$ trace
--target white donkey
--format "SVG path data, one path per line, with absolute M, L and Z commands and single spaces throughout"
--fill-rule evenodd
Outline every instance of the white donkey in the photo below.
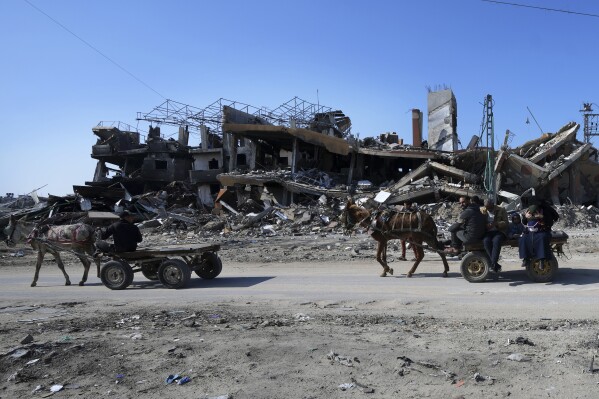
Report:
M 37 283 L 42 262 L 47 251 L 53 255 L 59 268 L 64 274 L 66 281 L 65 285 L 71 285 L 69 277 L 65 270 L 64 265 L 60 256 L 59 252 L 63 250 L 69 250 L 75 254 L 81 261 L 84 266 L 84 273 L 79 285 L 82 287 L 87 280 L 89 270 L 91 263 L 87 255 L 92 257 L 95 250 L 94 244 L 95 238 L 95 231 L 93 227 L 83 223 L 68 225 L 48 226 L 40 231 L 34 223 L 21 221 L 11 216 L 9 224 L 5 229 L 4 233 L 7 237 L 5 242 L 8 246 L 13 247 L 19 242 L 27 241 L 38 254 L 34 278 L 31 287 L 35 287 Z M 100 259 L 93 259 L 97 266 L 97 274 L 100 278 Z

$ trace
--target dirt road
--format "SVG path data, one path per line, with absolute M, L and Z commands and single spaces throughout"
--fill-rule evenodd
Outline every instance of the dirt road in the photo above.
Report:
M 558 280 L 550 284 L 532 284 L 516 258 L 503 261 L 505 270 L 499 281 L 490 281 L 480 284 L 469 283 L 460 276 L 458 259 L 450 260 L 450 274 L 448 278 L 441 278 L 442 263 L 429 254 L 415 276 L 408 279 L 405 274 L 410 262 L 395 262 L 396 276 L 378 278 L 379 266 L 373 260 L 363 260 L 350 263 L 327 262 L 323 263 L 227 263 L 220 277 L 210 281 L 194 277 L 186 290 L 172 290 L 164 288 L 158 283 L 150 281 L 138 274 L 129 288 L 121 291 L 111 291 L 104 287 L 98 278 L 91 276 L 85 287 L 74 286 L 64 287 L 64 277 L 53 264 L 44 265 L 38 285 L 35 289 L 29 288 L 33 267 L 23 267 L 16 269 L 0 269 L 0 299 L 4 303 L 19 301 L 42 303 L 49 301 L 103 301 L 123 303 L 142 301 L 146 304 L 155 304 L 195 302 L 235 301 L 242 297 L 254 301 L 279 301 L 291 305 L 308 301 L 320 302 L 385 303 L 395 307 L 409 305 L 436 317 L 454 317 L 461 318 L 484 317 L 492 314 L 502 318 L 535 319 L 547 317 L 566 317 L 591 318 L 596 317 L 599 288 L 599 271 L 584 258 L 562 261 Z M 75 262 L 66 267 L 74 284 L 80 279 L 81 267 Z
M 323 242 L 324 252 L 312 248 L 303 253 L 266 245 L 245 246 L 241 255 L 232 248 L 221 251 L 224 267 L 222 275 L 208 282 L 195 277 L 187 289 L 170 290 L 136 275 L 133 285 L 122 291 L 110 291 L 93 275 L 86 286 L 64 286 L 64 279 L 51 261 L 45 262 L 37 287 L 29 288 L 33 272 L 34 256 L 0 258 L 0 398 L 46 397 L 53 386 L 63 386 L 55 397 L 180 398 L 338 398 L 359 397 L 384 398 L 476 398 L 499 397 L 522 398 L 586 398 L 599 396 L 599 370 L 591 362 L 599 347 L 599 323 L 596 316 L 599 303 L 599 271 L 595 267 L 596 254 L 576 251 L 570 260 L 560 260 L 560 275 L 553 284 L 530 284 L 513 251 L 505 251 L 501 262 L 506 270 L 500 280 L 473 285 L 460 277 L 458 260 L 450 261 L 450 278 L 441 278 L 442 265 L 435 255 L 427 254 L 415 277 L 405 278 L 410 262 L 393 262 L 396 276 L 383 278 L 370 249 L 354 243 L 346 244 L 359 249 L 347 260 L 345 244 L 338 250 L 326 250 L 335 244 Z M 71 259 L 66 264 L 73 283 L 81 278 L 81 266 Z M 166 377 L 176 374 L 192 378 L 185 385 L 165 384 Z M 236 261 L 244 255 L 250 262 Z M 265 262 L 257 262 L 255 257 L 264 257 Z

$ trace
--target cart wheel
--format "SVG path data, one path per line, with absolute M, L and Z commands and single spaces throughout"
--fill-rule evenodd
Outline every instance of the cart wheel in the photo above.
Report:
M 558 262 L 556 258 L 552 258 L 550 259 L 536 260 L 530 261 L 526 267 L 527 274 L 532 281 L 541 283 L 548 282 L 552 281 L 557 273 L 558 269 Z
M 106 263 L 102 266 L 100 275 L 102 283 L 108 288 L 114 290 L 121 290 L 127 288 L 132 283 L 134 274 L 132 268 L 127 262 L 112 260 Z
M 487 278 L 490 267 L 490 263 L 486 254 L 481 251 L 467 253 L 462 259 L 460 268 L 462 276 L 469 282 L 483 282 Z
M 146 263 L 142 264 L 141 269 L 142 274 L 149 280 L 150 280 L 154 281 L 159 280 L 158 271 L 158 270 L 160 266 L 160 262 L 156 263 L 157 262 L 152 262 L 150 263 Z
M 168 288 L 182 288 L 186 286 L 191 277 L 191 270 L 185 262 L 179 259 L 167 259 L 162 262 L 158 270 L 158 277 L 161 283 Z
M 222 269 L 222 262 L 216 253 L 210 252 L 202 255 L 202 262 L 200 268 L 194 271 L 198 276 L 204 279 L 213 279 L 221 273 Z

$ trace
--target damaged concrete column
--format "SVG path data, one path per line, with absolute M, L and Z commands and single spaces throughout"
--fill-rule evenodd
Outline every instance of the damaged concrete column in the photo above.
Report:
M 296 168 L 298 156 L 299 149 L 298 148 L 298 141 L 297 137 L 293 137 L 292 148 L 291 170 L 292 174 L 296 174 Z M 296 128 L 296 124 L 295 120 L 291 120 L 291 128 Z
M 436 150 L 447 151 L 457 151 L 457 103 L 453 92 L 449 89 L 428 93 L 428 148 Z
M 209 147 L 209 142 L 208 129 L 204 124 L 200 125 L 200 135 L 201 145 L 202 149 L 208 149 Z
M 580 172 L 579 168 L 577 164 L 573 164 L 569 170 L 569 197 L 572 203 L 576 204 L 580 203 L 580 193 L 581 183 Z
M 229 138 L 228 142 L 229 146 L 229 171 L 232 171 L 236 169 L 237 165 L 237 140 L 238 140 L 236 135 L 232 133 L 230 133 L 227 135 Z
M 189 133 L 188 126 L 179 126 L 178 133 L 178 142 L 183 146 L 188 146 L 189 140 Z
M 352 151 L 351 155 L 349 171 L 347 180 L 346 184 L 350 187 L 353 179 L 353 174 L 356 162 L 357 153 L 353 152 Z
M 358 180 L 362 180 L 364 176 L 365 161 L 364 156 L 365 155 L 357 154 L 356 163 L 356 169 L 355 167 L 356 174 L 355 179 Z
M 412 130 L 413 136 L 412 145 L 416 147 L 422 147 L 422 139 L 423 113 L 418 109 L 412 109 Z
M 297 137 L 294 137 L 293 139 L 292 148 L 292 152 L 291 167 L 292 177 L 296 172 L 296 168 L 299 150 L 299 145 Z M 296 129 L 296 124 L 295 120 L 291 120 L 290 127 Z M 292 191 L 290 194 L 290 199 L 292 203 L 295 201 L 294 194 Z

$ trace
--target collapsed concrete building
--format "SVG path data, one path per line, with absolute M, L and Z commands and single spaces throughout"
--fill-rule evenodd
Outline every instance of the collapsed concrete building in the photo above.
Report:
M 533 192 L 549 199 L 555 204 L 567 203 L 597 205 L 599 198 L 599 167 L 596 148 L 575 138 L 580 125 L 572 121 L 554 133 L 549 133 L 515 148 L 510 148 L 506 141 L 498 151 L 480 145 L 481 137 L 473 136 L 466 149 L 458 149 L 457 104 L 453 91 L 447 89 L 428 93 L 428 138 L 423 137 L 423 111 L 412 110 L 411 145 L 408 138 L 391 132 L 360 140 L 351 134 L 351 119 L 341 111 L 295 98 L 272 111 L 221 99 L 202 110 L 169 101 L 148 113 L 138 113 L 138 119 L 153 123 L 143 143 L 143 135 L 134 128 L 100 124 L 92 129 L 98 140 L 92 148 L 92 157 L 98 161 L 93 180 L 84 186 L 74 186 L 74 192 L 84 197 L 108 195 L 116 197 L 156 190 L 173 181 L 182 181 L 194 188 L 201 204 L 210 207 L 221 202 L 234 209 L 250 198 L 259 202 L 265 192 L 280 205 L 285 206 L 298 201 L 313 201 L 324 195 L 335 199 L 357 194 L 373 197 L 381 192 L 385 193 L 383 202 L 390 205 L 406 202 L 431 203 L 466 195 L 486 196 L 489 192 L 488 182 L 483 181 L 491 158 L 495 192 L 499 201 L 515 209 L 520 205 L 521 197 Z M 164 124 L 178 126 L 178 139 L 160 137 L 160 126 Z M 200 139 L 198 145 L 190 145 L 190 134 L 194 132 Z

